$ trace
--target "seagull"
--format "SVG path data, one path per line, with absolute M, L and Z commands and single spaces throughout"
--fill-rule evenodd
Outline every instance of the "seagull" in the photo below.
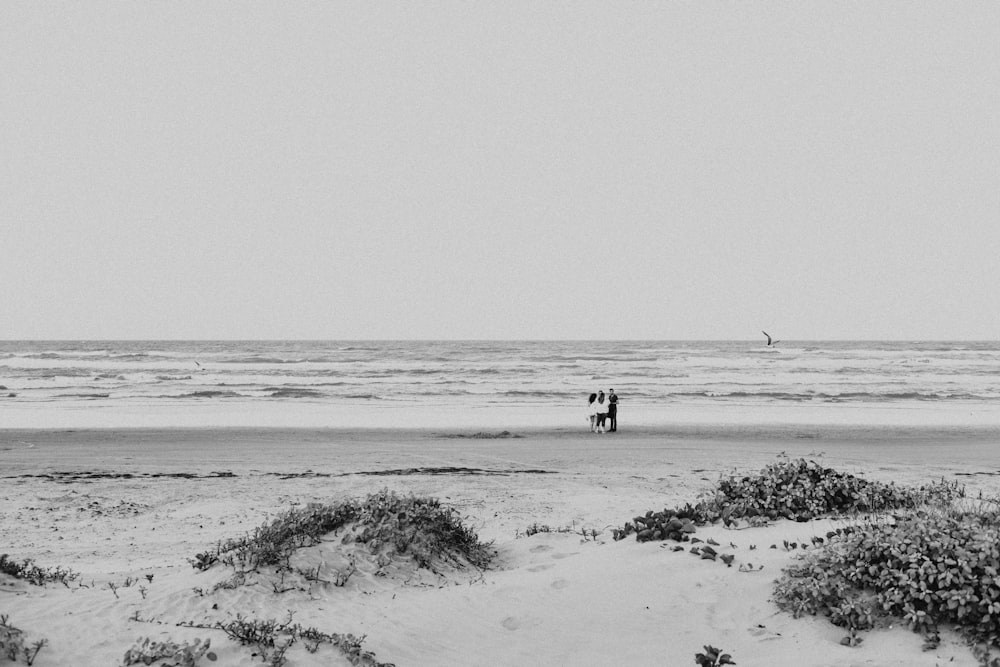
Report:
M 762 331 L 762 332 L 767 338 L 767 345 L 768 347 L 772 347 L 778 343 L 779 342 L 781 341 L 776 340 L 772 340 L 771 336 L 766 332 Z

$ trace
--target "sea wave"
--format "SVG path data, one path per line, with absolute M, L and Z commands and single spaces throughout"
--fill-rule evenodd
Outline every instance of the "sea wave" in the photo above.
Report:
M 6 375 L 16 377 L 23 377 L 49 379 L 64 377 L 91 377 L 94 373 L 93 369 L 83 368 L 33 368 L 23 369 L 8 370 Z
M 200 390 L 197 391 L 174 395 L 165 395 L 161 398 L 174 398 L 178 399 L 199 398 L 245 398 L 249 395 L 229 390 Z
M 324 392 L 312 389 L 297 387 L 268 387 L 263 390 L 271 393 L 268 395 L 272 398 L 318 398 L 326 395 Z
M 583 393 L 574 391 L 558 390 L 508 390 L 499 392 L 497 394 L 503 396 L 549 398 L 572 399 L 584 395 Z
M 111 394 L 105 393 L 68 393 L 64 394 L 56 394 L 54 398 L 77 398 L 96 399 L 109 398 Z
M 230 364 L 294 364 L 303 363 L 304 359 L 289 359 L 278 357 L 271 357 L 254 355 L 252 356 L 243 356 L 218 360 L 217 363 Z
M 261 341 L 0 341 L 0 384 L 11 387 L 26 402 L 64 402 L 72 411 L 83 398 L 107 394 L 106 402 L 131 405 L 158 398 L 180 407 L 214 399 L 251 407 L 268 402 L 279 409 L 352 402 L 358 405 L 376 401 L 461 406 L 502 405 L 582 406 L 591 389 L 615 386 L 626 405 L 736 404 L 800 405 L 832 410 L 922 402 L 937 404 L 979 401 L 1000 405 L 1000 383 L 995 379 L 1000 350 L 998 342 L 958 343 L 801 341 L 797 347 L 784 341 L 776 352 L 752 341 Z M 953 408 L 958 414 L 966 410 L 964 404 Z
M 1000 395 L 977 394 L 969 392 L 866 392 L 862 391 L 834 393 L 815 391 L 792 392 L 776 391 L 720 391 L 706 390 L 691 392 L 677 392 L 670 396 L 677 397 L 733 398 L 740 399 L 750 398 L 792 401 L 865 402 L 918 400 L 923 401 L 988 400 L 1000 400 Z

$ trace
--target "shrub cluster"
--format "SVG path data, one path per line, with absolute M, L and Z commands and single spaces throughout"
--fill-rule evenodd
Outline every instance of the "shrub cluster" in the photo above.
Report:
M 757 474 L 739 477 L 731 476 L 721 479 L 708 498 L 678 508 L 646 513 L 613 532 L 614 538 L 620 540 L 635 532 L 639 541 L 666 539 L 681 540 L 686 533 L 694 532 L 694 526 L 723 520 L 728 526 L 741 520 L 762 521 L 784 518 L 797 521 L 808 521 L 817 517 L 837 513 L 860 513 L 917 507 L 925 504 L 945 503 L 963 495 L 964 490 L 956 484 L 943 481 L 912 488 L 872 481 L 820 466 L 816 462 L 800 459 L 781 461 L 768 465 Z
M 735 665 L 731 655 L 727 653 L 722 653 L 721 649 L 716 648 L 710 645 L 706 645 L 702 648 L 706 649 L 704 653 L 698 652 L 695 656 L 695 662 L 701 667 L 721 667 L 725 665 Z
M 29 558 L 19 562 L 9 558 L 7 554 L 1 554 L 0 559 L 0 573 L 6 574 L 15 578 L 26 581 L 31 584 L 39 586 L 52 582 L 60 582 L 66 585 L 79 577 L 79 573 L 61 567 L 51 568 L 45 568 L 38 566 Z
M 784 518 L 799 521 L 807 521 L 819 516 L 835 513 L 863 513 L 915 507 L 930 503 L 947 502 L 961 495 L 964 491 L 956 484 L 941 481 L 912 488 L 868 480 L 819 465 L 815 462 L 799 459 L 769 464 L 757 475 L 739 478 L 732 476 L 720 481 L 717 493 L 721 519 L 727 516 L 735 518 L 762 516 L 771 519 Z
M 827 615 L 833 623 L 855 631 L 871 628 L 879 616 L 888 615 L 903 618 L 913 629 L 933 638 L 940 624 L 953 624 L 974 641 L 1000 647 L 1000 514 L 995 511 L 984 512 L 932 511 L 911 512 L 891 522 L 867 522 L 844 534 L 827 547 L 786 568 L 775 589 L 775 603 L 797 616 L 807 613 Z
M 199 553 L 190 561 L 195 568 L 205 570 L 220 560 L 241 569 L 255 569 L 261 566 L 287 566 L 291 556 L 297 549 L 319 544 L 326 535 L 343 530 L 351 530 L 344 540 L 364 543 L 374 553 L 402 554 L 410 556 L 418 566 L 433 569 L 436 564 L 442 562 L 460 567 L 467 563 L 479 568 L 487 567 L 495 554 L 490 545 L 481 542 L 475 532 L 463 524 L 457 510 L 442 506 L 437 499 L 398 495 L 386 489 L 358 501 L 350 499 L 330 504 L 312 503 L 305 507 L 289 510 L 245 537 L 222 542 L 212 551 Z
M 32 665 L 38 654 L 47 643 L 47 639 L 40 639 L 31 644 L 26 644 L 24 632 L 20 629 L 10 624 L 8 615 L 0 615 L 0 663 L 7 659 L 15 663 L 22 657 L 27 665 Z
M 137 641 L 135 645 L 126 652 L 122 663 L 124 667 L 137 664 L 149 665 L 160 660 L 171 660 L 174 667 L 195 667 L 199 659 L 207 653 L 210 660 L 215 660 L 215 655 L 208 652 L 212 641 L 197 639 L 191 643 L 187 642 L 177 643 L 169 640 L 165 641 L 156 641 L 147 637 Z
M 239 614 L 235 620 L 225 623 L 219 623 L 215 626 L 225 631 L 228 636 L 244 645 L 254 647 L 263 661 L 274 667 L 282 667 L 286 662 L 285 654 L 290 647 L 298 641 L 302 641 L 307 651 L 314 654 L 321 644 L 328 643 L 335 647 L 348 661 L 353 667 L 394 667 L 393 663 L 383 663 L 376 659 L 375 654 L 362 648 L 365 637 L 357 637 L 351 634 L 324 633 L 312 627 L 306 628 L 297 623 L 293 623 L 289 612 L 289 618 L 283 622 L 273 619 L 263 620 L 246 618 Z
M 677 541 L 682 541 L 687 534 L 696 532 L 694 515 L 688 504 L 685 508 L 677 509 L 665 509 L 659 512 L 647 511 L 646 516 L 636 516 L 632 522 L 626 523 L 623 529 L 614 529 L 613 534 L 614 539 L 620 540 L 635 531 L 637 540 L 641 542 L 655 540 L 671 539 Z

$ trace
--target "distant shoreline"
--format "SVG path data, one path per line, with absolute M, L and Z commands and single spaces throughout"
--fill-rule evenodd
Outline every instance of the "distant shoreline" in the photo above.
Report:
M 585 425 L 581 428 L 536 426 L 489 427 L 383 426 L 242 426 L 238 425 L 168 426 L 0 427 L 0 450 L 21 438 L 40 438 L 46 441 L 81 440 L 94 441 L 118 436 L 176 439 L 205 438 L 243 439 L 260 441 L 314 439 L 329 436 L 339 441 L 396 440 L 414 441 L 435 440 L 477 440 L 487 444 L 490 440 L 521 439 L 562 440 L 583 438 L 613 446 L 615 442 L 658 439 L 710 441 L 792 441 L 803 444 L 810 442 L 932 441 L 942 443 L 952 440 L 967 442 L 982 440 L 1000 443 L 1000 426 L 970 425 L 821 424 L 809 423 L 787 424 L 680 423 L 674 424 L 623 426 L 616 434 L 589 434 Z

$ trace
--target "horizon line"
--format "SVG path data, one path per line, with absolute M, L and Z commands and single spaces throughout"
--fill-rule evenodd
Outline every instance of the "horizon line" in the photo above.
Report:
M 21 342 L 277 342 L 489 342 L 743 342 L 756 341 L 759 337 L 745 338 L 553 338 L 349 338 L 330 338 L 290 337 L 288 338 L 0 338 L 0 343 Z M 920 338 L 912 337 L 890 338 L 854 338 L 834 337 L 832 338 L 782 338 L 780 343 L 843 342 L 919 342 L 924 343 L 947 342 L 1000 342 L 1000 338 Z

